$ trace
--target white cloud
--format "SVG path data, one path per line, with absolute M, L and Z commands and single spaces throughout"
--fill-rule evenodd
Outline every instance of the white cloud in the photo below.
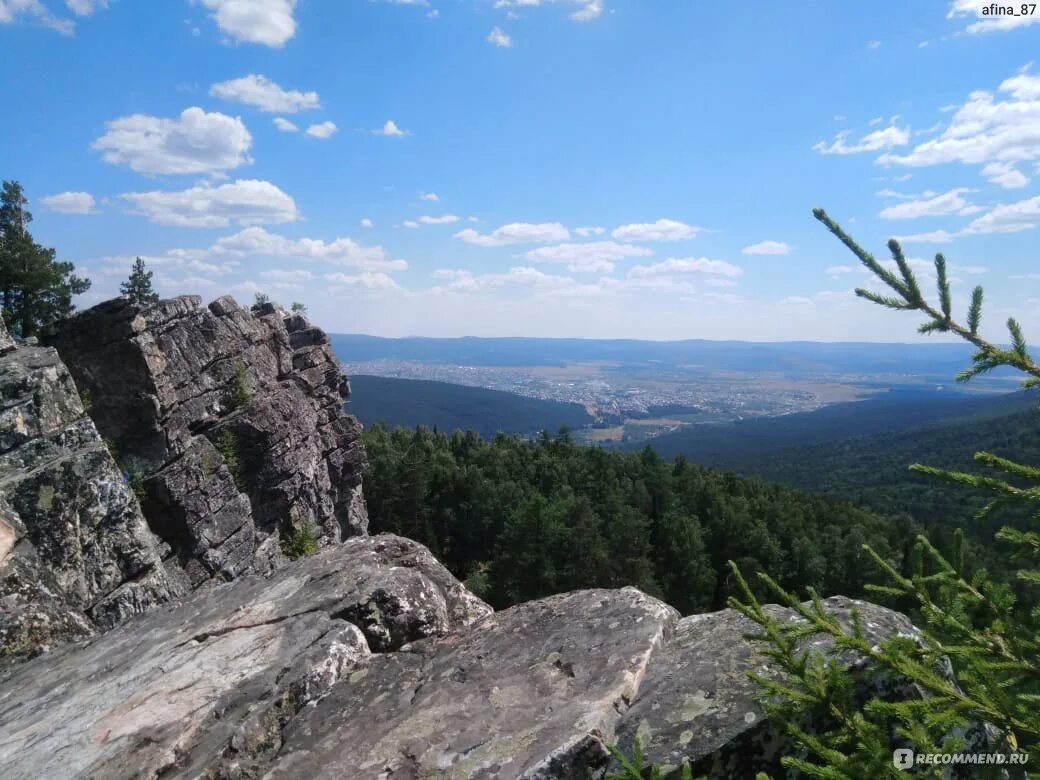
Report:
M 780 241 L 767 240 L 745 247 L 742 251 L 743 254 L 750 255 L 787 255 L 791 253 L 792 247 L 784 242 Z
M 454 237 L 470 244 L 488 247 L 493 247 L 521 243 L 544 243 L 567 240 L 570 236 L 569 231 L 560 223 L 512 223 L 499 227 L 489 234 L 480 234 L 472 228 L 468 228 L 456 233 Z
M 327 274 L 324 278 L 335 285 L 342 287 L 360 287 L 377 290 L 399 289 L 398 283 L 385 273 L 379 272 L 364 272 L 356 275 L 351 275 L 340 273 Z
M 248 154 L 253 139 L 241 120 L 216 112 L 208 113 L 197 107 L 190 107 L 174 119 L 138 114 L 123 117 L 106 123 L 107 132 L 93 143 L 92 148 L 102 151 L 105 162 L 126 165 L 141 174 L 163 174 L 219 173 L 252 162 Z
M 533 8 L 556 3 L 565 4 L 578 7 L 567 16 L 572 20 L 578 22 L 589 22 L 601 17 L 604 10 L 603 0 L 496 0 L 494 8 Z
M 581 237 L 599 236 L 606 232 L 603 227 L 595 226 L 582 226 L 574 229 L 575 234 Z
M 95 11 L 105 9 L 108 5 L 108 0 L 66 0 L 67 7 L 75 14 L 79 16 L 91 16 Z
M 982 234 L 1018 232 L 1035 228 L 1040 226 L 1040 195 L 1032 198 L 1009 204 L 1001 204 L 982 216 L 971 222 L 963 232 L 970 234 Z
M 839 265 L 828 267 L 826 270 L 827 275 L 836 278 L 848 274 L 857 272 L 858 269 L 847 265 Z
M 496 25 L 491 31 L 487 37 L 487 41 L 500 48 L 508 48 L 512 46 L 512 40 L 510 36 L 505 33 Z
M 661 262 L 648 266 L 635 266 L 629 273 L 629 277 L 640 278 L 693 273 L 715 275 L 727 277 L 739 277 L 744 272 L 740 267 L 721 260 L 716 260 L 705 258 L 670 258 Z
M 372 220 L 368 218 L 363 218 L 360 222 L 361 226 L 369 229 L 374 228 L 374 224 Z
M 420 192 L 419 196 L 421 200 L 433 202 L 439 202 L 440 198 L 436 193 L 430 192 Z
M 261 272 L 260 277 L 271 281 L 280 282 L 296 283 L 309 281 L 314 278 L 314 274 L 305 269 L 295 269 L 289 270 L 275 269 Z
M 953 0 L 947 16 L 952 19 L 968 15 L 978 20 L 966 26 L 965 31 L 971 34 L 976 34 L 1005 31 L 1027 26 L 1040 22 L 1040 16 L 1034 13 L 1009 15 L 983 13 L 985 9 L 990 10 L 994 7 L 1000 8 L 1011 7 L 1015 12 L 1019 10 L 1020 3 L 992 3 L 987 0 Z
M 693 226 L 677 221 L 669 219 L 660 219 L 653 223 L 636 223 L 623 225 L 613 230 L 611 235 L 615 239 L 623 241 L 673 241 L 694 238 L 703 228 Z
M 403 130 L 392 120 L 387 120 L 381 128 L 372 131 L 374 135 L 379 135 L 387 137 L 402 137 L 409 134 L 409 131 Z
M 911 219 L 923 217 L 956 214 L 964 215 L 978 212 L 980 208 L 969 203 L 962 195 L 974 191 L 968 188 L 960 187 L 927 199 L 911 200 L 883 209 L 879 215 L 885 219 Z
M 871 132 L 864 136 L 857 142 L 851 144 L 847 143 L 849 131 L 843 131 L 837 134 L 831 144 L 821 141 L 814 145 L 812 149 L 826 155 L 832 154 L 843 155 L 877 151 L 907 144 L 910 139 L 910 132 L 908 128 L 900 128 L 893 125 Z
M 39 200 L 44 206 L 53 211 L 66 214 L 84 215 L 97 213 L 95 199 L 91 194 L 84 192 L 64 192 L 59 194 L 43 197 Z
M 957 266 L 955 271 L 969 275 L 981 275 L 990 272 L 991 268 L 984 266 Z
M 299 217 L 294 199 L 269 182 L 257 180 L 238 180 L 232 183 L 215 186 L 204 183 L 182 191 L 155 191 L 122 194 L 121 198 L 129 203 L 133 212 L 144 216 L 154 223 L 171 226 L 212 228 L 229 226 L 233 223 L 242 226 L 291 222 Z
M 867 43 L 868 49 L 875 50 L 881 47 L 882 42 L 878 40 L 872 40 Z
M 579 244 L 569 243 L 533 249 L 525 253 L 524 258 L 535 262 L 558 263 L 566 264 L 571 272 L 612 272 L 616 262 L 629 258 L 650 256 L 653 252 L 647 248 L 606 241 Z
M 321 123 L 312 125 L 307 128 L 306 134 L 312 137 L 320 139 L 328 139 L 338 131 L 337 126 L 331 121 L 326 121 Z
M 460 218 L 458 216 L 449 214 L 435 217 L 433 216 L 423 216 L 419 218 L 419 222 L 426 225 L 439 225 L 452 224 L 458 222 Z
M 262 75 L 249 74 L 242 77 L 217 83 L 210 88 L 210 95 L 226 100 L 254 106 L 265 112 L 290 114 L 305 110 L 320 108 L 320 99 L 318 93 L 313 91 L 305 92 L 294 90 L 285 90 L 281 86 Z
M 220 30 L 234 40 L 240 42 L 255 43 L 277 48 L 281 47 L 296 34 L 296 23 L 293 15 L 297 0 L 196 0 L 209 9 Z
M 897 240 L 902 243 L 951 243 L 955 237 L 955 234 L 945 230 L 937 230 L 924 233 L 896 236 Z
M 970 94 L 966 102 L 957 108 L 948 125 L 939 136 L 919 144 L 905 154 L 885 153 L 877 159 L 880 164 L 924 167 L 954 163 L 988 166 L 998 162 L 1005 165 L 982 174 L 1002 186 L 1017 185 L 1022 180 L 1013 172 L 1015 163 L 1040 159 L 1040 77 L 1024 70 L 1001 83 L 997 91 L 1007 98 L 999 99 L 989 91 L 977 91 Z
M 402 224 L 405 227 L 411 229 L 418 229 L 420 226 L 418 221 L 412 220 L 404 220 Z
M 73 35 L 75 31 L 75 23 L 71 20 L 55 16 L 38 0 L 0 0 L 0 24 L 14 24 L 21 16 L 32 22 L 56 31 L 64 35 Z
M 298 132 L 299 128 L 296 124 L 282 117 L 274 118 L 273 123 L 278 130 L 282 132 L 293 133 Z
M 220 238 L 206 250 L 183 250 L 193 256 L 237 259 L 252 256 L 277 257 L 324 262 L 358 268 L 363 270 L 391 272 L 407 270 L 406 261 L 390 258 L 381 246 L 365 247 L 349 238 L 337 238 L 330 242 L 313 238 L 292 239 L 268 231 L 260 227 L 250 227 L 232 235 Z
M 995 162 L 987 165 L 981 171 L 982 175 L 990 182 L 1006 189 L 1016 189 L 1029 185 L 1030 179 L 1018 170 L 1012 163 L 1004 162 Z

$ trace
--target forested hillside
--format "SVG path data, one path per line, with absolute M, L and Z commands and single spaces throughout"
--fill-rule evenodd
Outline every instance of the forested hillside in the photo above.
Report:
M 958 420 L 879 435 L 856 437 L 814 446 L 794 447 L 764 456 L 753 452 L 725 460 L 724 467 L 815 493 L 826 493 L 884 513 L 907 513 L 924 527 L 938 523 L 962 525 L 984 539 L 990 539 L 997 528 L 1009 519 L 1005 513 L 983 527 L 971 520 L 989 499 L 982 491 L 951 490 L 948 485 L 908 471 L 908 464 L 922 463 L 952 470 L 993 474 L 972 461 L 975 453 L 983 450 L 1024 464 L 1040 464 L 1040 416 L 1036 411 L 1037 396 L 1021 394 L 1030 410 L 978 420 Z
M 658 437 L 649 443 L 664 458 L 673 458 L 680 454 L 692 461 L 705 465 L 743 470 L 749 462 L 764 463 L 781 459 L 781 453 L 793 447 L 834 442 L 864 435 L 891 433 L 896 434 L 927 423 L 945 420 L 963 422 L 1005 415 L 1035 407 L 1035 401 L 1022 392 L 1001 395 L 973 394 L 945 391 L 903 389 L 860 401 L 830 405 L 813 411 L 772 417 L 755 418 L 723 425 L 697 425 Z
M 501 436 L 488 443 L 472 432 L 448 434 L 375 426 L 364 433 L 370 464 L 364 480 L 372 531 L 391 531 L 426 543 L 451 570 L 498 607 L 577 588 L 634 585 L 659 596 L 686 613 L 721 607 L 735 589 L 726 569 L 726 560 L 734 560 L 747 573 L 765 569 L 790 588 L 817 587 L 821 592 L 859 595 L 874 573 L 860 546 L 866 542 L 899 565 L 912 529 L 907 522 L 894 521 L 841 502 L 691 465 L 681 459 L 671 464 L 650 451 L 628 454 L 578 446 L 565 436 L 532 442 Z
M 455 430 L 474 430 L 487 439 L 500 432 L 509 434 L 532 435 L 542 430 L 557 430 L 562 427 L 579 428 L 594 420 L 581 405 L 536 399 L 501 391 L 434 381 L 403 379 L 363 375 L 352 375 L 349 411 L 367 426 L 382 423 L 389 427 L 401 426 L 407 428 L 424 426 L 447 432 Z

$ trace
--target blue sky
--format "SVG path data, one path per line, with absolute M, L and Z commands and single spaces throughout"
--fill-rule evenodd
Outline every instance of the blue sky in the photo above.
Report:
M 163 294 L 233 295 L 247 303 L 258 289 L 283 302 L 302 301 L 326 330 L 394 336 L 510 335 L 659 338 L 913 340 L 916 318 L 876 310 L 850 291 L 870 281 L 809 213 L 820 204 L 879 255 L 888 236 L 901 236 L 925 275 L 936 250 L 948 255 L 959 308 L 977 282 L 986 286 L 990 334 L 1012 312 L 1040 334 L 1037 231 L 1040 226 L 1040 63 L 1040 17 L 983 17 L 975 0 L 708 3 L 700 0 L 162 0 L 0 0 L 0 84 L 7 119 L 0 151 L 0 177 L 21 181 L 32 203 L 35 236 L 94 280 L 82 307 L 113 296 L 135 255 L 145 257 Z

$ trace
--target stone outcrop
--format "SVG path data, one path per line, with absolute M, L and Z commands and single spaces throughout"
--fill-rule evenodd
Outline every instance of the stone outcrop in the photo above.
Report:
M 422 546 L 396 536 L 356 537 L 266 576 L 250 576 L 190 594 L 181 604 L 160 607 L 84 644 L 65 647 L 13 669 L 0 684 L 0 755 L 5 778 L 69 777 L 340 778 L 601 778 L 610 764 L 605 744 L 617 740 L 625 748 L 640 734 L 651 760 L 670 765 L 687 756 L 717 777 L 742 777 L 744 768 L 773 767 L 784 744 L 770 733 L 745 672 L 766 663 L 744 636 L 753 626 L 732 610 L 681 619 L 672 608 L 633 589 L 580 591 L 527 603 L 496 613 L 465 590 Z M 870 635 L 878 638 L 913 629 L 904 617 L 883 608 L 838 598 L 827 604 L 844 617 L 856 606 Z
M 367 532 L 367 517 L 360 485 L 363 462 L 359 423 L 342 408 L 350 387 L 329 347 L 327 336 L 300 315 L 290 315 L 271 303 L 250 311 L 226 296 L 204 307 L 197 296 L 184 296 L 142 308 L 124 298 L 106 302 L 66 320 L 44 338 L 57 349 L 85 397 L 90 398 L 92 419 L 140 490 L 142 508 L 150 526 L 169 548 L 165 560 L 183 588 L 194 588 L 213 579 L 227 580 L 249 572 L 267 572 L 286 562 L 281 545 L 288 535 L 312 535 L 324 545 Z
M 0 664 L 29 657 L 68 640 L 90 636 L 177 594 L 177 587 L 167 579 L 160 556 L 160 542 L 149 530 L 133 493 L 85 411 L 75 385 L 54 349 L 32 345 L 16 347 L 0 321 Z

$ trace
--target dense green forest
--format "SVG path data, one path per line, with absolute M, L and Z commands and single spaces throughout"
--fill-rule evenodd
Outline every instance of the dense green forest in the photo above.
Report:
M 764 450 L 749 447 L 709 461 L 714 465 L 805 491 L 830 495 L 883 514 L 906 514 L 924 529 L 934 526 L 962 526 L 978 539 L 989 542 L 1000 525 L 1017 518 L 1013 509 L 982 524 L 972 520 L 990 499 L 984 491 L 965 489 L 954 491 L 940 482 L 910 471 L 907 465 L 917 463 L 981 474 L 988 471 L 972 462 L 975 453 L 983 450 L 1023 463 L 1040 463 L 1040 417 L 1036 414 L 1037 396 L 1033 393 L 1015 393 L 989 411 L 1006 410 L 999 416 L 981 412 L 970 418 L 961 417 L 929 425 L 905 426 L 902 430 L 811 445 Z
M 580 404 L 535 399 L 503 391 L 432 381 L 393 378 L 365 375 L 352 375 L 349 411 L 367 426 L 381 423 L 391 427 L 413 428 L 422 425 L 444 431 L 461 430 L 474 430 L 488 439 L 499 433 L 533 435 L 544 429 L 556 430 L 562 427 L 577 428 L 593 423 L 593 419 Z
M 364 433 L 370 465 L 364 482 L 373 532 L 395 532 L 424 542 L 468 586 L 499 607 L 575 588 L 633 585 L 664 599 L 686 613 L 719 608 L 736 589 L 725 563 L 733 559 L 747 576 L 765 569 L 788 588 L 816 587 L 823 593 L 857 596 L 875 573 L 861 547 L 867 542 L 899 567 L 914 530 L 908 521 L 886 518 L 846 503 L 696 466 L 679 459 L 672 464 L 649 450 L 632 454 L 575 445 L 566 434 L 529 441 L 501 435 L 488 442 L 474 432 L 449 434 L 375 426 Z

